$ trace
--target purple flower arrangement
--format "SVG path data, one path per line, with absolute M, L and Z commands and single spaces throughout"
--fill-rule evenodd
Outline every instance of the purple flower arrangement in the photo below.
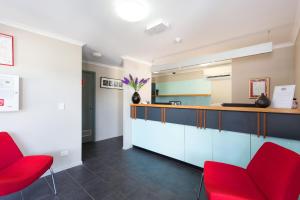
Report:
M 138 77 L 134 78 L 133 77 L 130 73 L 129 76 L 130 77 L 124 77 L 124 80 L 123 78 L 122 83 L 127 85 L 131 87 L 136 91 L 134 92 L 138 92 L 150 79 L 151 78 L 144 79 L 146 78 L 143 78 L 139 80 Z

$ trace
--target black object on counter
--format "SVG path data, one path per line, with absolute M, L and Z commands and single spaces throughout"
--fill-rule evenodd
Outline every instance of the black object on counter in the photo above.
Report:
M 255 104 L 257 107 L 264 108 L 268 107 L 271 103 L 271 102 L 268 98 L 263 92 L 260 97 L 255 101 Z
M 132 102 L 135 104 L 139 104 L 139 103 L 141 99 L 141 98 L 138 92 L 134 92 L 132 98 Z
M 173 105 L 169 102 L 155 102 L 154 104 L 168 105 Z
M 256 105 L 254 104 L 238 103 L 223 103 L 222 106 L 227 107 L 256 107 Z

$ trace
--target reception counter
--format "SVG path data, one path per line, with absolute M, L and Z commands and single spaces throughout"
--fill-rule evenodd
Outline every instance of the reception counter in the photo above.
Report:
M 258 149 L 265 141 L 272 141 L 300 153 L 300 110 L 288 109 L 260 108 L 236 107 L 204 106 L 175 106 L 171 105 L 133 104 L 131 107 L 132 129 L 132 139 L 133 145 L 183 161 L 194 165 L 202 167 L 205 160 L 213 160 L 237 165 L 245 167 Z

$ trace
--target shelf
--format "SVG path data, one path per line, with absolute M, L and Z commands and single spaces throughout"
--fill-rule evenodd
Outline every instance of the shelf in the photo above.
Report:
M 190 97 L 205 96 L 203 97 L 207 96 L 211 96 L 211 94 L 161 94 L 163 95 L 158 95 L 155 97 L 177 97 L 178 95 L 178 97 L 182 96 L 186 97 Z

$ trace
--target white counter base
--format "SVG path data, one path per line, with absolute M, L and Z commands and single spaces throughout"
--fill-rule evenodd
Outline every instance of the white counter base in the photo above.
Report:
M 253 156 L 262 144 L 268 141 L 273 142 L 292 150 L 300 153 L 300 141 L 269 137 L 265 138 L 259 137 L 255 134 L 242 133 L 226 131 L 221 131 L 213 129 L 202 129 L 191 126 L 157 122 L 157 121 L 144 120 L 140 119 L 132 119 L 132 141 L 133 145 L 139 147 L 167 156 L 199 167 L 203 167 L 206 160 L 211 160 L 240 166 L 245 168 Z

